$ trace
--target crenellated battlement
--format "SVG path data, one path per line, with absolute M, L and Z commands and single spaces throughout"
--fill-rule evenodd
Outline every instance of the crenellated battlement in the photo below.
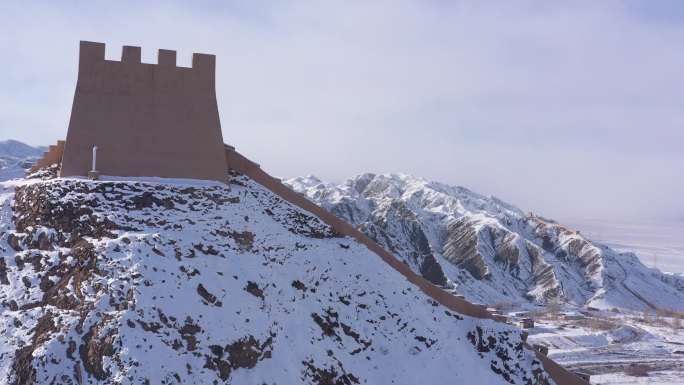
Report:
M 80 41 L 80 47 L 79 68 L 105 62 L 111 63 L 132 64 L 142 64 L 150 66 L 171 67 L 182 69 L 190 69 L 213 73 L 215 72 L 215 55 L 199 53 L 193 53 L 192 58 L 192 68 L 176 66 L 177 54 L 175 50 L 159 49 L 157 55 L 157 64 L 151 63 L 142 63 L 141 47 L 135 46 L 123 46 L 120 61 L 110 60 L 105 59 L 105 43 L 85 41 Z

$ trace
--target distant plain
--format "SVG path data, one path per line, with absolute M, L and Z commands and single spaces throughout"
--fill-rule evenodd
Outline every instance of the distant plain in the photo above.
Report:
M 574 218 L 560 220 L 560 222 L 580 231 L 592 239 L 600 242 L 620 251 L 630 251 L 635 253 L 646 266 L 658 268 L 663 271 L 684 274 L 684 220 L 676 221 L 658 221 L 654 220 L 632 221 L 616 221 Z

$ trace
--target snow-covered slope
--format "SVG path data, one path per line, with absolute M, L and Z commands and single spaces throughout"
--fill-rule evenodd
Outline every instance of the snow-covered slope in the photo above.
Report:
M 454 290 L 472 301 L 493 305 L 518 307 L 560 301 L 572 305 L 605 308 L 653 309 L 657 308 L 684 310 L 684 279 L 645 267 L 634 254 L 617 252 L 551 220 L 526 213 L 494 197 L 486 197 L 461 187 L 450 186 L 405 175 L 388 174 L 384 175 L 362 174 L 336 186 L 311 176 L 296 178 L 285 183 L 342 218 L 358 226 L 373 239 L 403 258 L 414 270 L 435 283 Z
M 62 179 L 0 182 L 0 384 L 437 384 L 553 384 L 533 354 L 523 347 L 519 330 L 500 323 L 460 316 L 433 301 L 363 246 L 348 238 L 339 237 L 317 218 L 297 209 L 245 177 L 234 177 L 230 185 L 170 181 L 91 181 Z
M 21 142 L 13 140 L 0 141 L 0 181 L 23 177 L 25 173 L 41 155 L 45 149 L 41 147 L 32 147 Z

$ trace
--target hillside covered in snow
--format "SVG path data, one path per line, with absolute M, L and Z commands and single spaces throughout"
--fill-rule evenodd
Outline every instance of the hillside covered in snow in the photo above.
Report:
M 364 246 L 339 235 L 315 217 L 291 205 L 249 179 L 236 175 L 229 184 L 166 180 L 90 181 L 75 179 L 30 179 L 0 183 L 0 384 L 391 384 L 553 384 L 540 362 L 522 343 L 519 329 L 489 320 L 473 319 L 452 312 L 424 294 Z
M 23 177 L 27 169 L 31 167 L 45 149 L 41 147 L 32 147 L 16 140 L 2 140 L 0 143 L 0 181 Z
M 636 310 L 652 310 L 661 309 L 684 310 L 684 278 L 645 267 L 633 253 L 618 252 L 554 221 L 525 212 L 494 197 L 486 197 L 462 187 L 451 186 L 406 175 L 387 174 L 383 175 L 363 174 L 336 185 L 324 182 L 313 176 L 296 178 L 286 181 L 290 186 L 342 218 L 357 226 L 370 237 L 403 259 L 411 268 L 436 284 L 463 295 L 471 301 L 507 308 L 531 307 L 553 303 L 609 309 L 614 307 Z

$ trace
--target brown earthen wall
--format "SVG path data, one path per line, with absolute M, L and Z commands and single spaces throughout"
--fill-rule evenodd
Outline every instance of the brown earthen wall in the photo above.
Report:
M 315 215 L 342 235 L 351 237 L 365 246 L 374 253 L 427 295 L 444 306 L 458 313 L 476 318 L 500 320 L 500 318 L 493 315 L 483 306 L 476 305 L 450 294 L 418 275 L 405 264 L 396 258 L 367 236 L 352 226 L 283 184 L 280 180 L 271 176 L 261 169 L 257 163 L 251 161 L 237 152 L 231 146 L 226 146 L 226 161 L 229 168 L 249 177 L 285 200 Z M 551 360 L 535 351 L 537 356 L 543 364 L 545 369 L 558 385 L 590 385 L 577 376 L 569 372 Z M 534 350 L 527 346 L 529 350 Z
M 233 149 L 226 147 L 226 159 L 228 167 L 249 177 L 287 201 L 315 215 L 342 235 L 351 237 L 364 245 L 377 254 L 387 263 L 418 287 L 437 301 L 462 314 L 479 318 L 493 318 L 484 306 L 475 305 L 454 296 L 446 292 L 415 273 L 405 263 L 401 262 L 356 228 L 335 216 L 323 208 L 315 204 L 302 195 L 285 186 L 282 182 L 266 173 L 255 163 L 244 157 Z
M 219 180 L 225 180 L 227 171 L 215 91 L 215 59 L 214 55 L 194 54 L 192 68 L 176 67 L 176 51 L 160 50 L 158 64 L 141 63 L 141 52 L 139 47 L 124 46 L 121 61 L 105 60 L 105 47 L 103 43 L 81 42 L 78 77 L 60 176 L 84 176 L 91 169 L 92 147 L 97 146 L 97 169 L 103 175 L 126 176 L 146 176 Z
M 38 169 L 50 166 L 54 164 L 60 164 L 62 160 L 65 145 L 65 141 L 59 140 L 56 145 L 51 145 L 48 149 L 36 163 L 30 168 L 28 172 L 31 173 L 37 171 Z
M 537 351 L 527 344 L 524 346 L 535 353 L 537 359 L 542 362 L 544 368 L 554 381 L 559 385 L 592 385 L 578 376 L 572 373 L 543 354 Z

